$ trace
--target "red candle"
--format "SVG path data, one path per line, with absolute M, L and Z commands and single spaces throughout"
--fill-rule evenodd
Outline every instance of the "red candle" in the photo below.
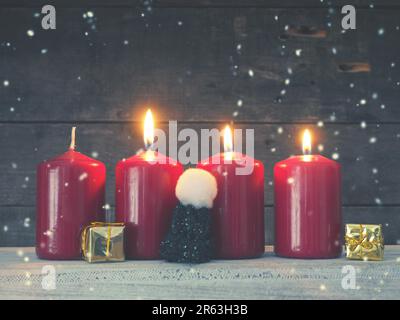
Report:
M 218 187 L 218 193 L 214 203 L 212 216 L 213 232 L 213 237 L 215 249 L 215 257 L 222 259 L 230 259 L 251 258 L 259 256 L 264 253 L 264 166 L 261 162 L 241 153 L 233 152 L 232 133 L 228 125 L 225 129 L 224 141 L 225 153 L 215 155 L 203 161 L 197 165 L 198 168 L 203 169 L 213 174 L 217 181 Z M 237 169 L 243 168 L 246 164 L 253 163 L 253 171 L 249 174 L 244 175 L 238 174 Z
M 106 169 L 103 163 L 75 151 L 75 128 L 73 128 L 70 150 L 57 157 L 40 163 L 37 170 L 37 207 L 36 230 L 36 252 L 39 258 L 46 259 L 81 259 L 81 246 L 80 242 L 82 229 L 93 221 L 104 221 L 104 215 Z
M 177 203 L 175 192 L 176 183 L 183 170 L 183 166 L 174 160 L 150 149 L 154 141 L 154 126 L 150 110 L 146 113 L 145 128 L 145 143 L 148 147 L 146 151 L 126 159 L 119 161 L 116 167 L 116 218 L 118 222 L 124 222 L 126 226 L 125 231 L 125 249 L 126 257 L 130 259 L 158 259 L 160 254 L 160 245 L 166 234 L 171 224 L 173 210 Z
M 341 175 L 339 163 L 319 155 L 311 155 L 311 135 L 306 129 L 303 139 L 303 151 L 304 155 L 291 157 L 276 164 L 274 168 L 275 212 L 275 253 L 280 256 L 295 258 L 337 258 L 341 253 Z

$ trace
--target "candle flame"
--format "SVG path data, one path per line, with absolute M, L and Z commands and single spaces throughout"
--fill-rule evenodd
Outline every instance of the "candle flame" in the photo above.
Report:
M 224 145 L 225 159 L 230 160 L 232 160 L 233 156 L 233 142 L 232 131 L 229 125 L 227 125 L 224 130 Z
M 146 113 L 144 124 L 144 141 L 146 151 L 148 149 L 149 149 L 154 142 L 154 122 L 151 110 L 149 108 Z
M 307 129 L 306 129 L 303 134 L 303 139 L 302 144 L 303 154 L 305 155 L 309 155 L 311 154 L 312 146 L 312 139 L 310 131 Z

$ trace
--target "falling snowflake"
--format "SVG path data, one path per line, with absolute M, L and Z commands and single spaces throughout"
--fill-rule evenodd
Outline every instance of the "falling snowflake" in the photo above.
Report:
M 41 50 L 41 54 L 46 54 L 48 51 L 48 49 L 44 48 L 42 49 Z
M 93 158 L 97 158 L 99 156 L 98 152 L 94 151 L 91 153 L 91 154 Z
M 377 139 L 376 137 L 372 137 L 369 139 L 369 143 L 373 144 L 376 143 Z
M 336 160 L 339 159 L 339 154 L 337 153 L 333 153 L 332 155 L 332 159 Z
M 250 77 L 254 77 L 254 71 L 251 69 L 248 70 L 248 74 Z
M 88 173 L 86 172 L 82 173 L 79 177 L 79 181 L 83 181 L 84 180 L 88 177 Z
M 296 49 L 295 51 L 295 55 L 299 57 L 300 57 L 302 53 L 302 49 Z
M 324 122 L 322 121 L 318 121 L 317 124 L 318 127 L 323 127 L 324 126 Z
M 282 127 L 278 127 L 277 132 L 278 134 L 282 134 L 284 130 L 283 129 Z
M 360 123 L 360 127 L 363 129 L 364 129 L 368 126 L 367 125 L 365 121 L 363 121 Z
M 240 114 L 239 113 L 238 111 L 234 111 L 232 115 L 234 116 L 232 117 L 236 117 Z
M 30 218 L 28 217 L 24 219 L 24 224 L 23 222 L 24 227 L 29 228 L 30 226 Z
M 3 82 L 3 86 L 6 87 L 7 87 L 11 84 L 10 83 L 8 80 L 4 80 Z
M 377 32 L 379 36 L 380 36 L 384 35 L 385 31 L 385 29 L 383 28 L 379 28 Z
M 361 99 L 360 102 L 361 105 L 365 105 L 367 102 L 367 100 L 365 99 Z
M 44 232 L 43 235 L 50 237 L 54 234 L 53 233 L 51 230 L 48 230 Z
M 33 37 L 35 35 L 34 31 L 30 29 L 31 30 L 27 30 L 27 34 L 29 37 Z
M 237 102 L 237 106 L 240 107 L 242 107 L 243 103 L 243 102 L 240 98 Z

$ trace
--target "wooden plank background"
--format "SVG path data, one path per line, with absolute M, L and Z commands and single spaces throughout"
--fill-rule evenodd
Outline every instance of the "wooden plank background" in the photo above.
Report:
M 265 203 L 267 244 L 273 241 L 273 199 L 272 170 L 274 163 L 300 151 L 298 135 L 305 126 L 312 128 L 325 156 L 338 155 L 343 169 L 343 201 L 345 222 L 380 223 L 384 225 L 386 243 L 399 244 L 400 210 L 400 109 L 397 104 L 400 99 L 400 3 L 394 0 L 385 0 L 371 6 L 371 1 L 353 1 L 357 8 L 357 30 L 342 32 L 340 6 L 348 2 L 311 0 L 294 1 L 238 1 L 234 0 L 156 1 L 99 0 L 67 1 L 52 1 L 57 10 L 57 30 L 41 30 L 40 8 L 42 1 L 0 1 L 0 246 L 32 245 L 34 241 L 35 203 L 35 168 L 40 161 L 61 153 L 67 148 L 70 126 L 78 125 L 78 149 L 105 162 L 108 170 L 107 201 L 113 207 L 113 168 L 117 161 L 132 154 L 142 146 L 140 123 L 147 105 L 153 106 L 159 127 L 166 128 L 168 119 L 179 120 L 179 128 L 221 128 L 227 121 L 239 128 L 254 128 L 256 136 L 256 155 L 266 166 Z M 87 11 L 93 12 L 93 18 L 83 18 Z M 27 36 L 27 30 L 34 30 L 34 37 Z

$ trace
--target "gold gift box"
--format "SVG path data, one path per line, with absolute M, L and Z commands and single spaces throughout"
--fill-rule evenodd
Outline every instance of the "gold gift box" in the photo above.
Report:
M 359 224 L 346 224 L 345 229 L 345 237 L 346 257 L 349 259 L 359 260 L 374 261 L 378 261 L 383 260 L 384 252 L 384 242 L 381 225 Z
M 123 261 L 125 260 L 124 249 L 124 223 L 111 223 L 95 222 L 83 229 L 82 236 L 82 252 L 85 259 L 88 263 L 99 262 L 104 262 L 111 261 L 109 262 Z

